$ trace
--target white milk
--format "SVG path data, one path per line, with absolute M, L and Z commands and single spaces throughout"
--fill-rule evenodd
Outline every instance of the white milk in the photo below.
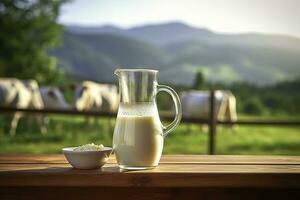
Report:
M 144 168 L 157 166 L 161 156 L 163 148 L 163 135 L 161 123 L 157 112 L 156 105 L 150 105 L 128 106 L 120 105 L 119 111 L 114 132 L 113 143 L 114 149 L 118 163 L 121 168 Z

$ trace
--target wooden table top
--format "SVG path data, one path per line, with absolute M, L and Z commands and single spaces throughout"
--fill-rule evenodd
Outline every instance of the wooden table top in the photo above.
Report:
M 0 187 L 17 186 L 28 186 L 87 187 L 92 186 L 115 187 L 216 187 L 239 188 L 255 187 L 256 188 L 300 188 L 300 156 L 229 156 L 217 155 L 213 156 L 205 155 L 164 155 L 160 161 L 160 165 L 156 168 L 151 170 L 135 171 L 121 171 L 117 166 L 115 158 L 112 156 L 108 162 L 102 169 L 94 170 L 77 170 L 72 168 L 65 159 L 63 155 L 0 155 Z

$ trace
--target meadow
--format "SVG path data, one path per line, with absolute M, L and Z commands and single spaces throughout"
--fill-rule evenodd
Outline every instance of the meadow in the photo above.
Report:
M 23 119 L 20 123 L 16 136 L 12 137 L 7 134 L 7 119 L 2 117 L 0 123 L 0 154 L 47 154 L 60 153 L 62 148 L 68 146 L 75 146 L 91 142 L 99 144 L 101 143 L 107 146 L 112 146 L 112 140 L 114 124 L 114 119 L 104 118 L 90 118 L 89 120 L 80 116 L 63 116 L 49 115 L 48 133 L 42 136 L 36 124 L 30 125 Z M 263 155 L 300 155 L 300 126 L 294 126 L 237 126 L 232 128 L 220 125 L 217 129 L 217 154 Z M 207 154 L 207 147 L 208 135 L 205 126 L 201 126 L 196 124 L 182 124 L 174 132 L 165 138 L 164 154 Z M 258 118 L 254 116 L 242 117 L 245 118 Z

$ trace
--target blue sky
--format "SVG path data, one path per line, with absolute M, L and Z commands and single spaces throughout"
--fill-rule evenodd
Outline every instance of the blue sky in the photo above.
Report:
M 130 27 L 145 24 L 150 24 L 163 23 L 173 21 L 180 21 L 194 26 L 207 28 L 219 32 L 239 33 L 246 32 L 259 32 L 289 34 L 300 37 L 300 0 L 176 0 L 84 0 L 75 0 L 63 6 L 59 22 L 64 24 L 91 25 L 96 25 L 111 24 L 123 27 Z

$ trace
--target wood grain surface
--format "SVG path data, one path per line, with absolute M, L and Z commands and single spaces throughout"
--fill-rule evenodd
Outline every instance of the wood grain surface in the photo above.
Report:
M 215 156 L 207 155 L 165 155 L 161 157 L 160 163 L 175 163 L 179 164 L 182 163 L 187 164 L 192 163 L 207 164 L 205 163 L 212 164 L 271 164 L 286 164 L 290 165 L 293 164 L 300 165 L 300 156 L 265 156 L 257 155 L 253 156 L 227 155 L 213 155 Z M 39 163 L 41 164 L 46 163 L 61 164 L 68 163 L 63 154 L 59 154 L 51 155 L 6 155 L 0 154 L 0 164 L 3 163 L 5 164 L 10 163 L 22 163 L 22 164 L 26 163 L 30 164 L 31 163 Z M 112 155 L 107 163 L 116 163 L 115 157 Z
M 49 199 L 54 196 L 49 195 L 44 197 L 48 191 L 53 191 L 52 195 L 59 195 L 76 199 L 83 199 L 88 192 L 93 196 L 101 195 L 106 198 L 117 199 L 124 196 L 123 199 L 184 199 L 184 197 L 189 197 L 189 199 L 199 199 L 199 197 L 207 197 L 203 199 L 237 199 L 241 198 L 246 199 L 259 199 L 259 197 L 279 197 L 287 193 L 292 194 L 289 199 L 300 197 L 300 156 L 226 156 L 220 155 L 216 156 L 200 155 L 166 155 L 162 157 L 160 164 L 157 168 L 151 170 L 135 171 L 121 171 L 118 167 L 114 156 L 111 156 L 110 160 L 102 169 L 92 170 L 77 170 L 72 168 L 65 159 L 63 155 L 0 155 L 0 199 L 33 199 L 30 197 Z
M 4 155 L 0 157 L 0 186 L 88 186 L 123 187 L 129 186 L 148 187 L 234 187 L 261 187 L 278 188 L 283 187 L 296 188 L 300 187 L 300 157 L 294 156 L 236 156 L 168 155 L 162 157 L 160 164 L 157 168 L 151 170 L 133 171 L 123 171 L 118 168 L 115 158 L 112 156 L 109 161 L 102 169 L 92 170 L 78 170 L 74 169 L 68 164 L 63 155 L 48 155 L 38 156 L 30 155 L 26 156 L 16 155 Z

